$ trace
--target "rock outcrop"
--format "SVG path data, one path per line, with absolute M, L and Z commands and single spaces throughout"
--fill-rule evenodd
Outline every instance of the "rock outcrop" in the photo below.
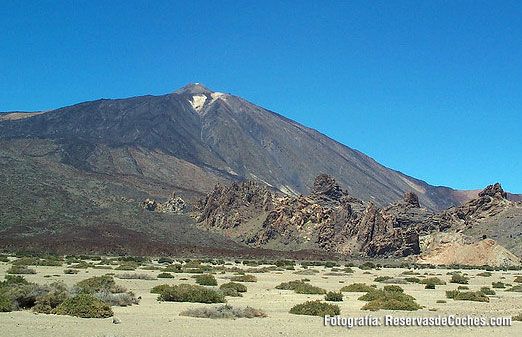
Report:
M 265 186 L 261 186 L 253 181 L 249 181 L 241 183 L 234 183 L 229 186 L 216 185 L 213 190 L 196 203 L 195 210 L 202 212 L 197 221 L 207 227 L 214 227 L 222 229 L 228 229 L 237 227 L 245 223 L 253 217 L 264 212 L 270 211 L 273 206 L 274 194 Z
M 173 214 L 183 214 L 186 208 L 186 204 L 185 201 L 174 193 L 173 192 L 171 196 L 165 203 L 158 202 L 152 199 L 146 199 L 141 203 L 141 207 L 148 211 L 152 211 L 160 213 Z
M 472 236 L 464 235 L 463 231 L 486 219 L 491 219 L 504 209 L 512 209 L 517 204 L 506 199 L 506 194 L 499 184 L 489 186 L 480 193 L 478 197 L 458 207 L 454 207 L 437 214 L 421 207 L 418 196 L 413 192 L 406 192 L 402 199 L 382 209 L 372 202 L 365 203 L 351 196 L 338 185 L 333 177 L 323 174 L 316 177 L 310 194 L 306 196 L 281 196 L 252 181 L 224 186 L 218 185 L 196 204 L 195 209 L 201 212 L 197 221 L 205 227 L 224 230 L 223 233 L 254 247 L 283 249 L 320 249 L 331 253 L 356 254 L 372 257 L 394 256 L 403 257 L 433 250 L 452 242 L 465 245 L 477 242 Z

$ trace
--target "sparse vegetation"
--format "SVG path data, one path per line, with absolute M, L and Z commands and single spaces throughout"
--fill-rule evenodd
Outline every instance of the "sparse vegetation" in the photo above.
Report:
M 514 282 L 518 283 L 522 283 L 522 276 L 517 276 L 514 280 Z
M 376 289 L 364 283 L 355 283 L 350 285 L 345 286 L 340 289 L 341 292 L 369 292 L 373 290 L 375 290 Z
M 522 312 L 517 315 L 514 315 L 512 318 L 513 321 L 522 321 Z
M 187 316 L 200 318 L 223 319 L 250 318 L 259 318 L 268 317 L 264 311 L 250 307 L 241 308 L 237 308 L 227 305 L 220 305 L 222 306 L 207 308 L 209 307 L 203 307 L 184 311 L 179 314 L 181 316 Z
M 496 294 L 494 290 L 493 290 L 488 287 L 483 287 L 480 289 L 480 293 L 481 292 L 485 295 L 494 295 Z
M 79 270 L 75 269 L 65 269 L 64 272 L 64 274 L 78 274 L 79 272 Z
M 325 300 L 328 301 L 341 301 L 343 300 L 343 296 L 342 292 L 337 292 L 329 291 L 325 296 Z
M 483 292 L 479 291 L 474 292 L 472 291 L 466 292 L 462 292 L 458 290 L 455 290 L 451 291 L 446 291 L 446 297 L 451 299 L 458 300 L 472 301 L 481 302 L 489 302 L 489 299 Z
M 289 311 L 291 314 L 319 316 L 323 317 L 326 315 L 334 316 L 340 314 L 340 308 L 338 305 L 325 303 L 318 300 L 316 301 L 308 301 L 304 303 L 293 306 Z
M 374 279 L 375 282 L 382 282 L 392 279 L 392 277 L 388 276 L 379 276 Z
M 82 294 L 68 298 L 64 301 L 51 312 L 55 314 L 75 316 L 85 318 L 104 318 L 113 316 L 113 312 L 109 304 L 89 294 Z
M 323 289 L 309 284 L 306 279 L 301 279 L 303 280 L 296 280 L 288 282 L 284 282 L 275 287 L 277 288 L 275 289 L 286 290 L 293 290 L 297 293 L 302 294 L 325 294 L 326 290 Z
M 104 275 L 102 276 L 92 277 L 79 282 L 75 285 L 79 292 L 82 293 L 92 294 L 99 291 L 115 289 L 116 284 L 113 277 L 109 275 Z
M 157 278 L 174 278 L 174 276 L 172 274 L 163 272 L 164 273 L 159 273 L 157 276 Z
M 498 288 L 502 289 L 506 288 L 506 285 L 502 282 L 492 282 L 492 287 L 494 288 Z
M 413 311 L 423 308 L 415 302 L 415 298 L 409 295 L 403 293 L 403 289 L 397 286 L 386 286 L 389 288 L 381 289 L 374 289 L 357 299 L 369 302 L 360 309 L 365 310 L 376 311 L 381 309 L 388 310 L 402 310 Z
M 459 273 L 454 273 L 456 274 L 453 274 L 450 280 L 450 283 L 464 284 L 468 284 L 469 278 Z
M 231 278 L 231 281 L 236 282 L 257 282 L 257 280 L 256 276 L 247 274 L 245 275 L 241 275 L 235 276 Z
M 197 275 L 195 278 L 196 283 L 200 285 L 207 286 L 217 286 L 217 281 L 215 277 L 211 274 L 200 274 L 202 275 Z
M 247 288 L 245 285 L 238 283 L 232 282 L 228 282 L 230 283 L 225 283 L 220 286 L 220 289 L 224 290 L 225 289 L 232 289 L 238 292 L 239 293 L 247 292 Z
M 184 284 L 179 285 L 167 286 L 162 287 L 159 294 L 158 300 L 161 301 L 186 302 L 213 303 L 222 303 L 226 302 L 224 295 L 221 294 L 211 289 L 204 287 L 196 285 Z

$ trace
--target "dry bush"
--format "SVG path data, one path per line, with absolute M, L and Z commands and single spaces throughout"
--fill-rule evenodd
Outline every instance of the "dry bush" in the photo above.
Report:
M 204 307 L 193 309 L 186 310 L 180 313 L 181 316 L 187 316 L 200 318 L 223 319 L 250 318 L 259 318 L 268 317 L 264 311 L 250 307 L 240 308 L 235 308 L 231 306 L 227 305 L 223 305 L 216 307 Z

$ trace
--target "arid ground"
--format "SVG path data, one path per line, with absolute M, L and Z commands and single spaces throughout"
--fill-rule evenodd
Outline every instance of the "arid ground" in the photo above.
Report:
M 416 311 L 396 311 L 386 310 L 372 311 L 360 310 L 366 302 L 357 299 L 364 293 L 356 292 L 344 292 L 343 302 L 328 302 L 340 305 L 342 317 L 362 317 L 366 315 L 381 317 L 388 315 L 411 317 L 442 316 L 450 315 L 495 317 L 499 316 L 510 317 L 522 313 L 522 293 L 495 289 L 496 295 L 489 296 L 490 302 L 458 301 L 446 298 L 446 290 L 456 290 L 459 284 L 449 283 L 451 269 L 426 269 L 410 270 L 410 274 L 417 273 L 421 275 L 403 275 L 407 268 L 387 268 L 364 270 L 352 266 L 353 273 L 343 273 L 344 265 L 332 270 L 323 266 L 308 267 L 319 272 L 295 273 L 303 270 L 298 263 L 293 271 L 280 268 L 260 273 L 246 272 L 257 277 L 257 282 L 244 282 L 249 290 L 240 297 L 227 297 L 227 303 L 235 307 L 249 306 L 262 310 L 268 315 L 264 318 L 215 319 L 180 316 L 180 312 L 192 308 L 213 307 L 219 304 L 164 302 L 157 301 L 158 294 L 149 293 L 152 287 L 163 284 L 196 284 L 192 273 L 173 273 L 174 279 L 156 279 L 161 270 L 145 270 L 140 267 L 134 271 L 109 270 L 88 268 L 80 270 L 78 274 L 64 274 L 65 265 L 60 267 L 35 266 L 36 274 L 23 275 L 28 281 L 43 284 L 61 280 L 69 287 L 86 278 L 107 274 L 139 273 L 153 276 L 154 280 L 116 279 L 117 284 L 121 284 L 142 298 L 140 304 L 124 307 L 113 307 L 114 315 L 122 322 L 114 325 L 113 318 L 81 318 L 48 314 L 37 314 L 30 310 L 0 313 L 0 335 L 5 336 L 229 336 L 322 336 L 326 335 L 381 336 L 516 336 L 522 335 L 522 321 L 513 321 L 510 327 L 356 327 L 352 328 L 324 326 L 322 317 L 289 314 L 289 310 L 295 305 L 310 300 L 324 300 L 324 295 L 314 295 L 298 294 L 291 290 L 279 290 L 275 287 L 282 282 L 307 278 L 310 284 L 323 288 L 328 291 L 338 291 L 341 287 L 354 283 L 364 283 L 382 288 L 385 284 L 373 281 L 377 276 L 389 276 L 398 279 L 414 276 L 420 278 L 436 276 L 445 281 L 447 285 L 439 285 L 434 289 L 425 289 L 423 284 L 411 283 L 399 284 L 407 294 L 412 295 L 423 308 Z M 484 270 L 459 270 L 469 277 L 468 289 L 474 291 L 498 281 L 515 285 L 514 279 L 522 274 L 520 271 L 493 271 L 490 277 L 476 276 Z M 214 274 L 220 286 L 236 274 L 231 271 Z M 5 276 L 10 264 L 3 261 L 0 265 L 0 281 Z M 232 262 L 224 267 L 259 268 L 264 266 L 250 267 Z M 436 303 L 442 299 L 446 303 Z

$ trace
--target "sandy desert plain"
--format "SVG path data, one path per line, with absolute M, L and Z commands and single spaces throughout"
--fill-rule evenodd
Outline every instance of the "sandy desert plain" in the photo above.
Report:
M 105 318 L 82 318 L 63 315 L 37 313 L 30 309 L 0 312 L 0 336 L 319 336 L 340 335 L 363 336 L 522 336 L 522 321 L 513 320 L 511 326 L 495 327 L 490 326 L 480 327 L 394 327 L 381 325 L 376 327 L 359 327 L 325 326 L 323 317 L 292 314 L 288 312 L 294 305 L 315 300 L 338 305 L 342 317 L 363 317 L 367 315 L 383 319 L 386 314 L 396 317 L 430 317 L 454 315 L 461 317 L 468 315 L 479 317 L 513 317 L 522 313 L 522 291 L 507 291 L 512 286 L 522 285 L 514 281 L 522 274 L 520 270 L 493 270 L 490 275 L 481 269 L 454 269 L 362 268 L 355 266 L 346 269 L 344 262 L 335 267 L 320 265 L 302 267 L 300 263 L 275 266 L 268 263 L 246 265 L 241 261 L 222 261 L 212 264 L 193 260 L 176 266 L 184 272 L 171 272 L 172 278 L 156 278 L 168 265 L 175 266 L 178 262 L 159 264 L 157 258 L 125 269 L 136 270 L 118 270 L 117 257 L 110 260 L 104 258 L 105 263 L 113 263 L 100 269 L 99 260 L 67 260 L 60 266 L 29 266 L 37 273 L 21 275 L 28 281 L 43 285 L 62 280 L 71 290 L 78 281 L 111 273 L 116 283 L 135 293 L 136 298 L 141 297 L 139 304 L 127 306 L 112 306 L 114 316 Z M 227 319 L 199 318 L 179 315 L 185 310 L 204 307 L 211 308 L 223 305 L 197 303 L 158 301 L 158 294 L 151 293 L 152 288 L 159 285 L 195 284 L 196 270 L 206 265 L 216 278 L 218 285 L 205 287 L 216 290 L 233 277 L 244 273 L 255 276 L 257 282 L 236 282 L 246 285 L 247 289 L 240 297 L 226 296 L 226 304 L 235 307 L 252 307 L 263 311 L 267 317 Z M 343 292 L 342 302 L 325 302 L 325 294 L 299 294 L 292 290 L 275 289 L 281 282 L 306 279 L 305 283 L 331 291 L 339 292 L 340 288 L 355 283 L 364 283 L 380 288 L 394 284 L 403 288 L 405 294 L 413 296 L 421 308 L 415 311 L 389 310 L 370 311 L 361 309 L 367 302 L 357 299 L 366 292 Z M 470 288 L 462 291 L 477 291 L 483 287 L 490 287 L 496 294 L 487 296 L 490 302 L 479 302 L 446 298 L 446 291 L 455 290 L 460 286 Z M 425 289 L 425 285 L 416 281 L 438 276 L 446 285 L 436 285 L 434 289 Z M 16 258 L 12 256 L 0 263 L 0 281 L 4 279 Z M 469 278 L 468 284 L 449 283 L 454 272 Z M 121 274 L 148 275 L 150 279 L 120 279 Z M 493 282 L 503 282 L 506 288 L 492 288 Z M 76 274 L 65 274 L 73 267 L 81 267 Z

